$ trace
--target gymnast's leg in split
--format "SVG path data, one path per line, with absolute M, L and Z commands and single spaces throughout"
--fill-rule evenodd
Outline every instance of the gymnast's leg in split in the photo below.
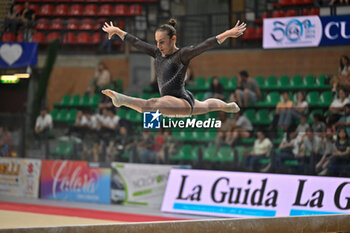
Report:
M 202 101 L 194 100 L 193 112 L 189 102 L 184 99 L 175 97 L 169 95 L 158 98 L 152 98 L 147 100 L 139 98 L 131 97 L 116 92 L 108 89 L 102 91 L 102 93 L 106 95 L 112 99 L 113 104 L 117 107 L 125 106 L 135 110 L 141 113 L 145 111 L 154 111 L 159 110 L 163 115 L 170 116 L 183 116 L 198 115 L 207 113 L 213 111 L 222 111 L 230 113 L 235 113 L 240 110 L 239 106 L 235 102 L 227 103 L 218 99 L 212 98 Z

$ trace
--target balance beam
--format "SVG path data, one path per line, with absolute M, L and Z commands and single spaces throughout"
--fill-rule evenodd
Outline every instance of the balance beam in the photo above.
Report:
M 225 219 L 203 220 L 175 221 L 161 222 L 139 223 L 116 224 L 100 225 L 68 226 L 59 226 L 30 228 L 0 229 L 0 233 L 159 233 L 245 233 L 310 233 L 333 232 L 343 232 L 350 231 L 350 214 L 344 215 L 332 215 L 310 216 L 284 217 L 262 218 L 249 218 Z

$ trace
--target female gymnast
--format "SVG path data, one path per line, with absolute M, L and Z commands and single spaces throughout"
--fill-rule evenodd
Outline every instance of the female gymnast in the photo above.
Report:
M 136 48 L 155 58 L 155 64 L 158 84 L 161 98 L 152 98 L 147 100 L 127 96 L 108 89 L 101 92 L 111 98 L 113 103 L 116 107 L 125 106 L 135 110 L 141 113 L 145 111 L 154 111 L 159 110 L 163 115 L 183 117 L 186 116 L 204 114 L 211 111 L 221 111 L 235 113 L 240 110 L 239 106 L 234 102 L 228 103 L 216 98 L 210 98 L 204 101 L 195 100 L 191 92 L 185 89 L 185 76 L 187 68 L 191 59 L 205 51 L 216 47 L 230 37 L 236 38 L 242 35 L 246 29 L 246 24 L 237 22 L 234 27 L 214 37 L 209 38 L 196 46 L 180 48 L 176 47 L 176 31 L 175 27 L 176 23 L 175 19 L 170 19 L 168 23 L 160 26 L 155 33 L 155 38 L 157 46 L 149 44 L 126 32 L 115 26 L 110 21 L 110 25 L 106 22 L 102 29 L 108 34 L 109 40 L 115 34 L 123 40 L 128 42 Z

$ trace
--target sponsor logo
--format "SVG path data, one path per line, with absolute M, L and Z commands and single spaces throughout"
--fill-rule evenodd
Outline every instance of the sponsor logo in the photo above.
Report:
M 214 119 L 216 118 L 210 118 L 205 120 L 201 120 L 194 118 L 189 117 L 187 118 L 182 119 L 176 118 L 175 119 L 168 117 L 163 117 L 161 120 L 161 114 L 158 109 L 156 112 L 144 112 L 144 117 L 143 128 L 146 129 L 157 129 L 161 128 L 161 127 L 165 129 L 168 128 L 220 128 L 222 124 L 223 123 L 219 120 Z M 176 117 L 180 117 L 178 116 L 173 116 Z
M 149 112 L 151 111 L 144 112 L 143 117 L 143 128 L 146 129 L 159 129 L 161 125 L 160 123 L 161 121 L 161 114 L 158 109 L 156 112 Z

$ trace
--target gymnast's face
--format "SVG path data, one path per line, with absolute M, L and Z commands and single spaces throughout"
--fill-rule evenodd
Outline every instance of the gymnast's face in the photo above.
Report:
M 175 53 L 175 48 L 176 36 L 172 36 L 174 37 L 170 38 L 166 31 L 156 31 L 155 35 L 155 39 L 157 43 L 157 48 L 159 49 L 163 56 L 166 56 L 172 54 L 174 51 Z

